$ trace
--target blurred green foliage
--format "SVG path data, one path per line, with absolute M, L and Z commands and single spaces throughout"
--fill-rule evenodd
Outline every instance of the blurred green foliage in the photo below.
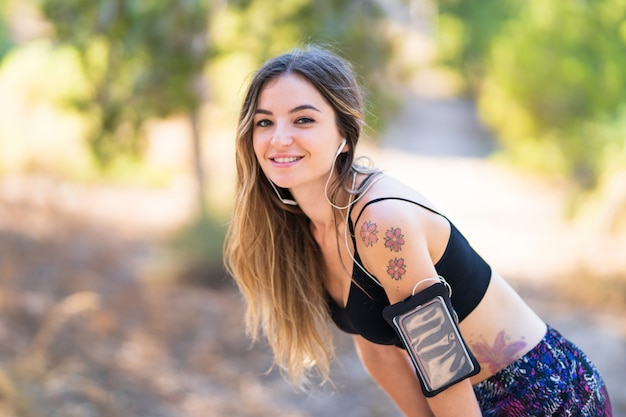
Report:
M 438 5 L 439 9 L 437 38 L 438 53 L 440 62 L 460 71 L 466 80 L 466 89 L 473 94 L 477 94 L 486 72 L 486 67 L 492 43 L 503 31 L 509 22 L 514 20 L 518 17 L 523 2 L 519 0 L 484 0 L 479 2 L 470 0 L 439 0 Z
M 492 127 L 503 145 L 508 159 L 545 172 L 563 174 L 575 179 L 582 188 L 593 188 L 604 175 L 614 169 L 626 167 L 626 40 L 626 0 L 610 0 L 546 2 L 513 0 L 479 3 L 449 0 L 441 2 L 442 61 L 458 66 L 468 81 L 468 91 L 478 97 L 481 116 Z
M 93 0 L 28 0 L 38 5 L 52 28 L 57 42 L 74 48 L 81 73 L 74 87 L 68 90 L 63 102 L 82 118 L 86 136 L 95 159 L 105 166 L 121 155 L 141 156 L 146 121 L 177 113 L 194 114 L 203 102 L 210 101 L 232 107 L 247 75 L 265 59 L 286 50 L 309 43 L 325 44 L 353 61 L 369 94 L 368 123 L 375 131 L 394 109 L 388 67 L 396 50 L 388 34 L 390 22 L 374 0 L 354 0 L 342 2 L 316 2 L 312 0 L 284 0 L 278 5 L 272 0 Z M 611 0 L 548 2 L 513 0 L 439 0 L 437 37 L 440 61 L 464 74 L 468 93 L 479 99 L 481 117 L 492 127 L 510 160 L 538 169 L 573 176 L 583 187 L 592 187 L 608 170 L 624 165 L 626 148 L 623 130 L 626 108 L 623 91 L 626 86 L 626 0 Z M 0 19 L 0 57 L 12 44 L 5 20 Z M 8 7 L 0 7 L 1 17 Z
M 208 1 L 184 1 L 166 0 L 144 1 L 137 0 L 119 1 L 41 0 L 40 4 L 45 17 L 52 23 L 58 41 L 72 46 L 78 51 L 83 72 L 88 81 L 88 88 L 82 94 L 70 97 L 71 105 L 80 111 L 90 122 L 86 136 L 96 160 L 105 165 L 121 154 L 139 155 L 142 150 L 142 129 L 146 121 L 152 118 L 164 117 L 177 112 L 189 112 L 200 104 L 202 93 L 194 81 L 200 76 L 208 51 L 206 43 L 206 18 L 209 5 Z

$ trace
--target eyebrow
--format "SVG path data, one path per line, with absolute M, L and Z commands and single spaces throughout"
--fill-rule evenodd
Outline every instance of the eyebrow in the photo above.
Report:
M 289 111 L 289 114 L 295 113 L 300 111 L 309 109 L 322 113 L 319 109 L 312 105 L 308 104 L 304 104 L 298 106 L 294 108 Z M 271 111 L 257 108 L 255 111 L 255 114 L 263 114 L 270 115 L 274 114 Z

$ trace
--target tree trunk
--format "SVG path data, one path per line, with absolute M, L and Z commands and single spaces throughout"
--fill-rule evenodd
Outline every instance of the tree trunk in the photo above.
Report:
M 192 131 L 192 135 L 193 165 L 196 184 L 196 190 L 200 215 L 202 221 L 206 220 L 207 212 L 205 197 L 205 186 L 206 182 L 202 151 L 202 140 L 200 130 L 200 107 L 198 107 L 190 112 L 190 120 Z

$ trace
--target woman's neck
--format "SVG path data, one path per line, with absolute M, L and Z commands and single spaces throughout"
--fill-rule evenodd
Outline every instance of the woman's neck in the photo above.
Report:
M 311 229 L 314 235 L 321 237 L 326 236 L 331 233 L 336 235 L 338 228 L 343 225 L 348 212 L 347 208 L 338 210 L 332 205 L 342 207 L 348 205 L 349 199 L 349 194 L 342 189 L 338 194 L 338 198 L 334 199 L 331 196 L 325 197 L 319 193 L 298 193 L 294 196 L 297 200 L 300 207 L 304 213 L 311 221 Z M 329 198 L 334 205 L 329 204 Z

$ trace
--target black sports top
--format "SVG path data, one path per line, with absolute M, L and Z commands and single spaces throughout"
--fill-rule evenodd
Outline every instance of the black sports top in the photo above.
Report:
M 434 265 L 438 274 L 446 279 L 452 289 L 451 302 L 461 322 L 480 302 L 485 293 L 491 278 L 491 268 L 473 249 L 468 242 L 449 219 L 430 208 L 414 201 L 396 197 L 387 197 L 372 200 L 365 205 L 354 223 L 348 214 L 348 224 L 355 251 L 351 285 L 346 306 L 342 308 L 327 294 L 328 303 L 332 320 L 343 331 L 354 334 L 359 334 L 368 340 L 378 344 L 403 346 L 394 329 L 386 323 L 382 315 L 382 309 L 390 304 L 384 289 L 361 269 L 362 263 L 356 247 L 354 226 L 367 206 L 380 201 L 392 199 L 406 201 L 417 205 L 445 218 L 451 226 L 450 236 L 444 253 L 439 261 Z

